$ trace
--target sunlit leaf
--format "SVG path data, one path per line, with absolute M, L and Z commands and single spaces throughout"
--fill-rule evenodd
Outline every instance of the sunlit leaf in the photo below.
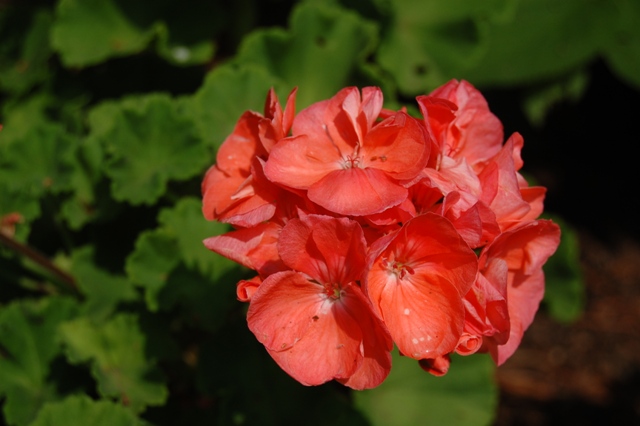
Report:
M 52 402 L 45 404 L 33 423 L 29 426 L 56 426 L 76 423 L 85 426 L 141 426 L 147 423 L 135 416 L 135 414 L 120 404 L 105 400 L 95 401 L 85 395 L 75 395 L 58 402 Z
M 415 360 L 400 356 L 394 351 L 393 368 L 389 376 L 383 384 L 375 389 L 355 393 L 355 403 L 369 419 L 374 426 L 385 425 L 407 426 L 420 424 L 435 425 L 468 426 L 487 425 L 492 421 L 497 401 L 497 387 L 493 380 L 494 365 L 488 355 L 475 354 L 467 357 L 453 357 L 449 371 L 444 377 L 434 377 L 423 371 Z
M 128 99 L 116 104 L 109 103 L 94 110 L 90 119 L 93 132 L 89 137 L 101 140 L 109 157 L 105 170 L 112 180 L 112 192 L 115 199 L 129 202 L 133 204 L 152 204 L 164 193 L 168 180 L 184 180 L 203 172 L 209 160 L 206 149 L 197 136 L 194 124 L 179 108 L 179 103 L 173 101 L 168 95 L 155 94 L 144 97 Z
M 241 64 L 246 63 L 257 64 L 268 70 L 270 74 L 279 78 L 292 88 L 298 86 L 297 104 L 300 109 L 314 102 L 333 96 L 338 90 L 350 84 L 350 80 L 356 69 L 373 51 L 377 42 L 377 30 L 376 25 L 351 12 L 324 4 L 302 3 L 293 12 L 290 19 L 290 30 L 276 28 L 257 31 L 245 37 L 235 61 Z
M 98 390 L 102 396 L 116 398 L 129 406 L 136 412 L 141 412 L 149 405 L 160 405 L 164 403 L 168 395 L 167 387 L 157 378 L 153 378 L 157 373 L 152 359 L 148 359 L 145 349 L 145 337 L 141 332 L 135 315 L 121 313 L 108 322 L 98 325 L 83 317 L 60 325 L 60 332 L 67 349 L 67 356 L 70 362 L 77 363 L 90 362 L 92 374 L 98 383 Z
M 13 303 L 0 309 L 0 395 L 5 397 L 3 412 L 8 423 L 14 425 L 27 425 L 35 416 L 43 403 L 57 398 L 55 385 L 47 380 L 51 362 L 62 350 L 56 338 L 56 330 L 59 324 L 71 318 L 75 314 L 76 306 L 73 300 L 64 298 L 49 298 L 38 301 L 26 301 Z
M 127 55 L 139 52 L 145 48 L 153 37 L 155 30 L 152 26 L 139 26 L 123 13 L 118 4 L 113 0 L 62 0 L 57 5 L 56 18 L 52 32 L 52 42 L 55 49 L 60 52 L 63 62 L 68 66 L 86 66 L 98 63 L 110 57 Z

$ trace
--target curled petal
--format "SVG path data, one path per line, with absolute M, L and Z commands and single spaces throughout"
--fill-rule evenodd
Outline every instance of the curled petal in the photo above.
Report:
M 481 336 L 476 335 L 465 332 L 463 332 L 460 338 L 456 347 L 455 352 L 461 355 L 465 356 L 470 355 L 476 352 L 481 348 L 483 340 Z
M 448 372 L 450 365 L 450 356 L 447 354 L 435 358 L 427 359 L 421 359 L 418 361 L 421 368 L 425 371 L 433 375 L 438 377 L 443 376 Z
M 249 302 L 261 283 L 262 283 L 262 279 L 258 276 L 257 276 L 249 280 L 242 280 L 238 282 L 236 289 L 236 294 L 239 301 L 245 302 Z

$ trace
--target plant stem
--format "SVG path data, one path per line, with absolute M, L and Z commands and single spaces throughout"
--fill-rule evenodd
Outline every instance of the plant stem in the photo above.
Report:
M 0 243 L 6 246 L 10 249 L 28 258 L 48 271 L 69 287 L 75 292 L 80 292 L 74 278 L 66 272 L 62 270 L 54 264 L 45 256 L 33 248 L 16 240 L 15 239 L 0 232 Z

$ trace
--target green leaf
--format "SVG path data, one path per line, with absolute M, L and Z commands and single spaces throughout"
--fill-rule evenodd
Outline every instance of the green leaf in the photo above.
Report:
M 10 144 L 15 140 L 19 140 L 27 136 L 33 127 L 37 127 L 43 124 L 50 124 L 50 120 L 47 116 L 46 109 L 52 106 L 53 102 L 53 97 L 48 93 L 44 91 L 40 91 L 31 96 L 16 102 L 7 102 L 2 105 L 3 126 L 0 132 L 0 146 L 4 144 Z
M 33 14 L 31 25 L 21 40 L 20 56 L 16 58 L 6 58 L 0 55 L 0 89 L 15 94 L 23 94 L 36 85 L 47 80 L 50 75 L 50 70 L 47 62 L 52 53 L 49 41 L 49 34 L 52 23 L 51 13 L 44 8 Z
M 204 168 L 210 160 L 205 147 L 197 136 L 195 126 L 182 110 L 180 102 L 172 100 L 169 96 L 161 94 L 152 94 L 144 97 L 126 99 L 116 104 L 109 103 L 93 110 L 90 116 L 92 131 L 90 138 L 101 140 L 109 156 L 105 170 L 112 180 L 112 194 L 116 200 L 127 201 L 133 204 L 152 204 L 165 193 L 167 182 L 171 180 L 184 180 L 204 172 Z
M 136 417 L 132 411 L 119 404 L 106 400 L 95 401 L 85 395 L 70 396 L 59 402 L 49 403 L 45 404 L 33 423 L 29 426 L 55 426 L 75 424 L 81 424 L 84 426 L 141 426 L 147 423 Z
M 233 130 L 240 116 L 247 110 L 263 112 L 266 98 L 270 87 L 282 85 L 278 80 L 259 67 L 253 66 L 246 66 L 236 67 L 231 65 L 219 66 L 208 74 L 203 84 L 193 97 L 192 101 L 193 115 L 199 130 L 201 137 L 209 147 L 216 149 Z M 215 157 L 209 159 L 210 164 L 215 161 Z
M 75 138 L 68 134 L 58 125 L 46 123 L 31 127 L 23 136 L 8 141 L 0 135 L 0 182 L 5 182 L 9 190 L 13 192 L 21 192 L 38 198 L 47 191 L 57 193 L 71 189 L 72 176 L 76 168 L 74 155 L 78 142 Z
M 152 311 L 157 311 L 159 307 L 158 300 L 158 294 L 165 285 L 170 274 L 180 261 L 180 253 L 173 237 L 165 231 L 159 230 L 152 230 L 141 233 L 136 242 L 134 252 L 127 258 L 125 267 L 128 276 L 132 282 L 143 287 L 145 291 L 145 298 L 148 308 Z
M 449 373 L 442 377 L 434 377 L 423 371 L 415 360 L 401 356 L 394 350 L 393 367 L 389 376 L 378 388 L 354 394 L 356 404 L 366 415 L 374 426 L 383 425 L 407 426 L 420 424 L 437 425 L 473 426 L 490 424 L 493 418 L 497 400 L 497 387 L 493 380 L 494 366 L 488 355 L 476 354 L 466 357 L 453 356 Z
M 242 64 L 255 64 L 263 67 L 272 75 L 282 80 L 290 87 L 300 86 L 297 97 L 297 107 L 302 108 L 314 102 L 331 97 L 339 90 L 350 84 L 356 70 L 373 51 L 377 43 L 377 28 L 375 24 L 365 20 L 355 13 L 323 3 L 302 3 L 294 9 L 290 19 L 290 30 L 286 31 L 278 28 L 259 30 L 245 37 L 234 62 Z
M 604 54 L 608 63 L 617 74 L 629 83 L 640 89 L 640 46 L 640 15 L 640 3 L 636 0 L 620 0 L 612 2 L 617 6 L 619 13 L 618 24 L 615 28 L 609 42 L 605 47 Z
M 14 237 L 19 241 L 24 242 L 29 234 L 30 228 L 29 223 L 36 218 L 39 217 L 41 212 L 38 198 L 26 193 L 14 190 L 10 190 L 4 182 L 0 181 L 0 222 L 5 215 L 15 214 L 19 214 L 19 222 L 15 224 L 15 233 Z
M 67 66 L 82 67 L 99 63 L 110 57 L 125 56 L 142 51 L 150 42 L 156 31 L 152 25 L 145 25 L 139 26 L 124 13 L 116 2 L 112 0 L 59 0 L 56 11 L 56 18 L 52 31 L 52 43 L 55 49 L 60 52 L 63 63 Z
M 143 232 L 136 241 L 135 249 L 126 260 L 126 271 L 131 281 L 144 289 L 148 310 L 168 309 L 177 304 L 185 307 L 190 316 L 198 316 L 199 320 L 213 329 L 219 325 L 230 305 L 229 301 L 235 302 L 235 284 L 240 277 L 237 264 L 206 249 L 202 243 L 205 238 L 228 231 L 228 225 L 206 221 L 202 216 L 200 200 L 191 197 L 180 200 L 174 207 L 162 209 L 158 217 L 160 225 L 157 229 Z M 228 301 L 222 297 L 221 292 L 228 296 Z M 219 284 L 226 286 L 224 290 L 219 288 Z
M 563 322 L 570 322 L 576 320 L 583 312 L 586 297 L 584 279 L 580 263 L 580 245 L 577 232 L 559 217 L 555 215 L 551 219 L 561 226 L 562 236 L 560 244 L 554 255 L 544 264 L 545 280 L 545 291 L 544 302 L 550 313 L 556 320 Z
M 74 190 L 73 195 L 65 200 L 61 207 L 61 213 L 68 223 L 70 228 L 75 230 L 79 229 L 87 223 L 97 218 L 102 212 L 100 207 L 111 199 L 99 193 L 98 184 L 103 176 L 102 167 L 104 156 L 102 148 L 96 141 L 90 139 L 86 139 L 81 142 L 76 151 L 75 159 L 77 164 L 76 172 L 72 176 L 72 186 Z
M 588 2 L 588 7 L 583 0 L 520 0 L 511 19 L 493 23 L 488 29 L 488 49 L 477 65 L 457 77 L 465 78 L 477 85 L 515 85 L 559 77 L 585 65 L 594 58 L 602 45 L 607 43 L 616 25 L 616 2 L 602 1 Z
M 109 321 L 100 325 L 92 323 L 88 318 L 80 318 L 61 325 L 60 332 L 67 349 L 67 356 L 70 362 L 77 363 L 91 362 L 91 373 L 97 381 L 99 393 L 105 397 L 114 397 L 129 405 L 134 412 L 141 412 L 149 405 L 162 405 L 166 400 L 168 393 L 166 386 L 158 380 L 153 380 L 152 376 L 157 376 L 157 371 L 154 367 L 154 360 L 148 359 L 145 350 L 145 336 L 141 333 L 136 316 L 131 314 L 119 314 Z
M 159 213 L 158 219 L 163 231 L 175 239 L 180 257 L 188 268 L 197 270 L 204 276 L 215 279 L 236 266 L 235 263 L 206 249 L 202 242 L 206 238 L 224 233 L 230 230 L 229 225 L 218 222 L 211 222 L 204 219 L 200 200 L 192 197 L 181 199 L 173 208 L 165 208 Z
M 513 0 L 495 0 L 478 2 L 465 0 L 459 0 L 444 2 L 436 0 L 398 0 L 392 3 L 395 9 L 391 26 L 382 39 L 377 56 L 379 63 L 396 77 L 400 90 L 406 94 L 414 95 L 427 92 L 453 78 L 458 78 L 461 72 L 471 67 L 480 60 L 486 48 L 488 19 L 503 15 Z
M 90 318 L 96 321 L 100 321 L 109 317 L 114 311 L 120 302 L 132 301 L 137 299 L 137 294 L 131 283 L 125 277 L 113 275 L 97 267 L 94 262 L 93 257 L 94 248 L 90 246 L 86 246 L 74 252 L 71 258 L 71 265 L 70 272 L 75 278 L 80 289 L 85 296 L 85 300 L 82 306 L 82 311 Z
M 26 425 L 31 421 L 44 403 L 57 398 L 54 384 L 47 381 L 51 362 L 62 351 L 56 336 L 56 330 L 59 324 L 71 318 L 75 314 L 76 306 L 73 300 L 65 298 L 49 298 L 38 301 L 25 301 L 13 303 L 0 309 L 0 396 L 5 395 L 4 412 L 6 421 L 13 425 Z

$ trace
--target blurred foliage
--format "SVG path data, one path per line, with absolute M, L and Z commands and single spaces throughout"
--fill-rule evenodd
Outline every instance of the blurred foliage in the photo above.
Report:
M 432 0 L 243 0 L 235 2 L 208 0 L 129 2 L 122 0 L 0 0 L 0 213 L 2 238 L 16 243 L 0 247 L 0 396 L 5 425 L 62 425 L 80 417 L 86 425 L 203 424 L 329 424 L 334 425 L 399 424 L 490 424 L 498 396 L 487 357 L 455 358 L 450 374 L 432 379 L 406 359 L 396 359 L 391 377 L 379 388 L 354 395 L 333 382 L 316 388 L 303 387 L 281 372 L 246 328 L 244 306 L 236 301 L 234 283 L 248 272 L 201 247 L 202 239 L 226 231 L 226 226 L 203 221 L 200 212 L 200 178 L 215 159 L 215 152 L 244 110 L 262 111 L 267 90 L 273 86 L 282 100 L 298 85 L 298 109 L 331 95 L 346 85 L 377 85 L 383 88 L 388 106 L 395 107 L 453 78 L 466 78 L 480 88 L 522 88 L 524 110 L 533 123 L 542 125 L 547 110 L 559 101 L 579 99 L 588 84 L 588 66 L 599 57 L 625 82 L 640 89 L 640 2 L 633 0 L 458 0 L 447 2 Z M 566 225 L 563 244 L 547 267 L 547 305 L 556 318 L 569 321 L 580 314 L 582 289 L 575 236 Z

